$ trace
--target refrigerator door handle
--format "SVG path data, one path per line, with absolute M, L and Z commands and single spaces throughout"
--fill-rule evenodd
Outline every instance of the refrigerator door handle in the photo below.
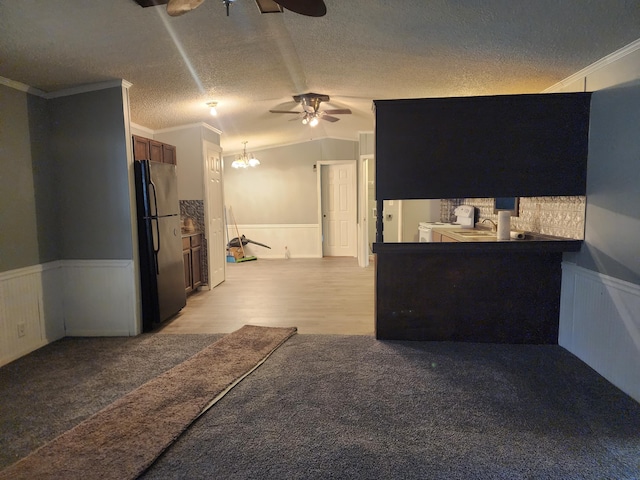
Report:
M 155 269 L 156 275 L 159 274 L 158 255 L 159 250 L 160 252 L 160 240 L 159 219 L 156 217 L 151 218 L 151 223 L 155 222 L 155 236 L 152 232 L 152 245 L 154 257 Z
M 158 217 L 153 217 L 150 221 L 155 222 L 156 228 L 156 233 L 153 237 L 153 253 L 157 254 L 160 250 L 160 227 L 158 224 Z
M 152 217 L 154 217 L 158 215 L 157 196 L 156 187 L 152 180 L 150 178 L 149 180 L 149 184 L 151 188 L 153 200 L 153 204 L 154 210 L 153 212 L 150 212 Z

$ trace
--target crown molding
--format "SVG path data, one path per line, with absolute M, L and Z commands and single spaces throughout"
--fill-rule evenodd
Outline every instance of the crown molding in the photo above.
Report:
M 604 57 L 581 70 L 542 91 L 542 93 L 550 93 L 558 91 L 565 86 L 583 78 L 616 61 L 640 49 L 640 38 L 624 47 Z
M 123 79 L 109 81 L 82 85 L 45 94 L 44 98 L 51 99 L 57 98 L 95 91 L 111 88 L 122 87 L 129 89 L 133 84 Z
M 6 78 L 0 76 L 0 84 L 1 84 L 14 89 L 41 97 L 45 97 L 46 92 L 40 90 L 32 87 L 23 83 Z
M 153 130 L 149 128 L 138 124 L 133 122 L 130 122 L 130 127 L 134 128 L 138 130 L 143 131 L 151 135 L 155 134 Z
M 0 77 L 0 84 L 31 94 L 47 99 L 51 99 L 83 93 L 121 86 L 128 89 L 133 84 L 123 79 L 122 79 L 103 82 L 78 86 L 51 92 L 46 92 L 22 83 L 4 77 Z
M 344 138 L 338 137 L 326 136 L 324 137 L 317 137 L 312 139 L 302 140 L 279 144 L 265 145 L 258 147 L 250 149 L 252 153 L 253 152 L 258 152 L 276 148 L 279 148 L 296 145 L 318 141 L 329 140 L 336 140 L 347 141 L 351 142 L 358 143 L 358 139 L 350 138 Z M 235 155 L 242 153 L 244 151 L 241 149 L 239 150 L 225 150 L 224 156 L 228 156 Z
M 196 123 L 181 125 L 155 130 L 154 129 L 154 133 L 163 133 L 182 130 L 189 128 L 199 127 L 207 129 L 222 136 L 222 131 L 204 122 L 200 122 Z

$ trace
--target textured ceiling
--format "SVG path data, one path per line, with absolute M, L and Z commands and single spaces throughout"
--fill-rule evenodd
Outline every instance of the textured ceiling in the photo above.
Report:
M 85 84 L 122 78 L 134 84 L 130 90 L 132 122 L 155 130 L 204 121 L 222 131 L 222 147 L 227 151 L 239 151 L 246 139 L 249 149 L 325 137 L 356 139 L 358 131 L 373 131 L 372 99 L 381 99 L 539 92 L 640 37 L 640 1 L 608 0 L 325 0 L 328 14 L 318 19 L 286 11 L 282 14 L 260 14 L 253 0 L 236 0 L 227 18 L 222 0 L 208 0 L 194 11 L 179 17 L 169 17 L 162 6 L 141 9 L 133 0 L 0 0 L 0 76 L 49 92 Z M 332 100 L 320 108 L 351 108 L 353 115 L 341 115 L 337 123 L 322 122 L 315 128 L 303 125 L 292 115 L 268 113 L 268 109 L 300 109 L 291 96 L 307 92 L 326 93 Z M 219 117 L 211 117 L 205 103 L 217 100 Z

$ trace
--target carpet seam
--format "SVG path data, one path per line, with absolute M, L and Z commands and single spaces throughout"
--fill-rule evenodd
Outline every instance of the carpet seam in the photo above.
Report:
M 141 470 L 141 472 L 137 475 L 139 476 L 149 469 L 189 428 L 203 415 L 225 396 L 236 386 L 257 369 L 281 346 L 298 332 L 292 331 L 290 335 L 285 338 L 278 344 L 260 360 L 256 364 L 256 365 L 240 377 L 232 382 L 203 408 L 199 414 L 189 423 L 185 427 L 158 455 L 151 463 Z

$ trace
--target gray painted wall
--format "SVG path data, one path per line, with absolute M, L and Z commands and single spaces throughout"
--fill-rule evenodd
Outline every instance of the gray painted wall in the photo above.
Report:
M 58 172 L 50 150 L 50 125 L 49 106 L 47 100 L 33 95 L 28 95 L 29 117 L 29 124 L 33 179 L 35 191 L 37 229 L 38 233 L 39 263 L 44 263 L 56 260 L 60 258 L 59 236 L 58 232 L 59 212 L 58 205 L 55 201 L 58 182 Z
M 112 88 L 49 100 L 51 120 L 51 136 L 50 153 L 57 170 L 57 181 L 55 197 L 49 200 L 57 203 L 59 211 L 58 233 L 60 237 L 60 258 L 65 259 L 133 259 L 131 220 L 128 168 L 126 149 L 125 119 L 121 87 Z
M 313 167 L 319 160 L 356 160 L 358 155 L 358 141 L 330 139 L 321 139 L 299 144 L 254 151 L 247 147 L 248 154 L 252 153 L 262 162 L 258 168 L 236 169 L 230 167 L 236 155 L 224 156 L 224 181 L 225 203 L 227 207 L 231 206 L 237 224 L 318 224 L 317 175 Z
M 29 129 L 28 94 L 0 84 L 0 235 L 0 272 L 38 264 L 40 260 L 39 254 L 34 183 L 32 172 L 31 143 Z
M 180 200 L 204 200 L 203 183 L 203 150 L 202 127 L 198 126 L 194 126 L 189 128 L 172 130 L 154 135 L 154 139 L 166 143 L 176 146 L 176 154 L 178 182 L 178 196 Z
M 156 140 L 176 146 L 176 151 L 178 182 L 178 195 L 180 200 L 204 200 L 203 161 L 203 140 L 220 146 L 220 134 L 206 127 L 202 123 L 182 128 L 173 129 L 157 133 L 152 137 Z M 148 137 L 150 135 L 142 135 Z
M 585 242 L 579 254 L 567 255 L 567 259 L 582 267 L 640 285 L 640 81 L 633 84 L 596 91 L 592 97 L 588 164 Z

